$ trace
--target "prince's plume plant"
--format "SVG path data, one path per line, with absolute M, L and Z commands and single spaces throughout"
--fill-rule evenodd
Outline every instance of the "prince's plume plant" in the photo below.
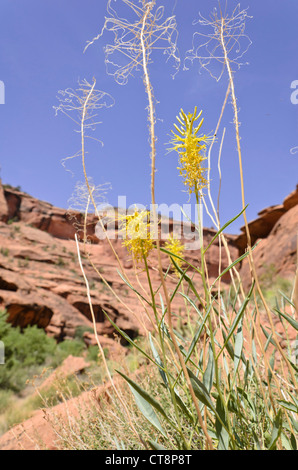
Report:
M 242 212 L 222 226 L 218 225 L 216 233 L 204 246 L 202 220 L 198 228 L 201 238 L 200 263 L 186 258 L 182 245 L 171 236 L 163 248 L 157 237 L 155 245 L 149 234 L 146 211 L 124 216 L 122 232 L 128 237 L 123 241 L 137 262 L 143 259 L 148 291 L 139 292 L 128 280 L 124 272 L 119 273 L 126 284 L 154 316 L 153 334 L 146 332 L 149 351 L 131 338 L 105 313 L 114 328 L 131 345 L 146 358 L 147 383 L 140 385 L 122 372 L 118 371 L 128 384 L 135 398 L 138 409 L 153 429 L 152 439 L 144 441 L 143 425 L 138 426 L 129 411 L 130 400 L 119 393 L 110 375 L 115 395 L 112 419 L 122 407 L 135 437 L 146 448 L 151 447 L 156 450 L 179 449 L 208 449 L 231 450 L 296 448 L 297 418 L 297 400 L 295 396 L 295 376 L 297 369 L 292 358 L 291 345 L 281 353 L 275 330 L 270 331 L 260 323 L 260 313 L 253 282 L 247 295 L 239 294 L 239 290 L 224 292 L 218 287 L 223 276 L 252 253 L 253 247 L 233 261 L 230 256 L 228 266 L 218 272 L 218 276 L 210 282 L 207 262 L 209 250 L 227 227 L 245 212 L 244 198 Z M 109 15 L 97 40 L 106 29 L 114 33 L 114 43 L 105 47 L 107 68 L 112 66 L 112 73 L 118 83 L 125 84 L 133 71 L 141 70 L 148 99 L 148 111 L 151 157 L 151 193 L 154 227 L 157 216 L 155 209 L 155 159 L 156 155 L 155 114 L 153 88 L 150 80 L 149 67 L 154 49 L 162 48 L 170 56 L 176 52 L 176 19 L 172 17 L 162 20 L 163 9 L 153 1 L 114 0 L 134 14 L 134 20 L 128 20 L 112 9 L 112 0 L 108 0 Z M 179 154 L 179 171 L 190 194 L 195 194 L 197 202 L 203 198 L 203 190 L 210 188 L 209 171 L 209 158 L 206 166 L 206 153 L 209 137 L 199 134 L 202 122 L 196 122 L 202 115 L 195 109 L 193 114 L 180 113 L 172 141 L 174 150 Z M 230 19 L 226 14 L 212 19 L 213 34 L 209 37 L 217 46 L 210 50 L 206 42 L 209 64 L 215 56 L 228 72 L 229 85 L 226 97 L 231 93 L 234 109 L 239 159 L 241 165 L 239 126 L 233 77 L 237 56 L 229 60 L 229 53 L 236 48 L 244 32 L 243 20 L 247 17 L 236 9 Z M 173 317 L 182 320 L 173 303 L 178 296 L 183 298 L 186 311 L 195 314 L 195 321 L 188 315 L 187 331 L 173 327 Z M 170 291 L 167 283 L 169 270 L 164 272 L 161 260 L 162 252 L 169 256 L 177 274 L 175 287 Z M 156 248 L 160 285 L 154 286 L 151 277 L 152 266 L 147 255 Z M 290 327 L 298 330 L 297 322 L 277 304 L 275 314 L 287 322 L 286 336 Z M 92 300 L 77 241 L 79 263 L 85 280 L 90 308 L 92 313 Z M 92 88 L 83 101 L 83 110 L 91 102 Z M 118 65 L 114 55 L 120 54 L 127 62 Z M 157 373 L 154 379 L 148 378 L 153 366 Z M 132 437 L 127 442 L 127 448 L 134 448 Z M 102 351 L 94 323 L 95 336 Z M 275 353 L 279 354 L 280 363 L 275 360 Z M 208 61 L 202 61 L 206 69 Z M 92 202 L 92 190 L 88 202 Z M 86 114 L 81 116 L 84 123 Z M 84 138 L 84 125 L 81 132 Z
M 126 214 L 120 217 L 120 221 L 122 225 L 121 231 L 124 237 L 123 245 L 125 246 L 132 255 L 135 261 L 138 263 L 145 257 L 147 258 L 150 252 L 153 248 L 153 240 L 151 236 L 150 229 L 150 221 L 148 222 L 150 212 L 143 210 L 139 212 L 136 208 L 132 214 Z
M 195 122 L 199 119 L 202 114 L 202 110 L 197 116 L 197 108 L 195 108 L 194 113 L 186 115 L 182 109 L 177 119 L 180 125 L 179 128 L 176 123 L 174 126 L 178 134 L 175 134 L 173 130 L 172 132 L 174 136 L 172 140 L 173 146 L 172 150 L 178 151 L 180 167 L 178 167 L 180 174 L 184 179 L 184 183 L 187 187 L 190 194 L 192 193 L 199 194 L 204 188 L 208 187 L 209 183 L 205 176 L 207 170 L 203 165 L 203 161 L 206 160 L 205 154 L 206 146 L 209 138 L 205 135 L 198 136 L 198 133 L 203 123 L 204 119 L 201 120 L 199 124 L 195 126 Z

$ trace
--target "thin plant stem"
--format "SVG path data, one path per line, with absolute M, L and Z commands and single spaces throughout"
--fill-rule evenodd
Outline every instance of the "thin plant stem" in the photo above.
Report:
M 239 124 L 238 110 L 235 89 L 233 75 L 228 54 L 223 32 L 224 31 L 225 19 L 222 17 L 220 25 L 220 36 L 221 44 L 224 54 L 225 63 L 227 68 L 231 90 L 232 101 L 234 113 L 234 123 L 236 134 L 236 138 L 238 157 L 240 174 L 241 192 L 242 207 L 244 210 L 246 206 L 245 201 L 242 156 L 240 141 Z M 254 263 L 251 244 L 251 238 L 245 209 L 243 214 L 245 225 L 247 241 L 247 246 L 249 254 L 248 258 L 252 277 L 255 281 L 257 289 L 268 316 L 274 339 L 278 349 L 284 360 L 287 364 L 294 384 L 295 384 L 297 391 L 296 378 L 288 359 L 280 345 L 279 341 L 276 334 L 273 322 L 272 315 L 264 296 L 260 285 L 258 275 Z
M 75 234 L 75 238 L 77 250 L 78 259 L 80 268 L 85 282 L 86 288 L 86 292 L 89 304 L 93 324 L 93 328 L 96 342 L 100 352 L 106 372 L 108 376 L 110 382 L 115 392 L 125 411 L 130 424 L 131 428 L 137 437 L 145 448 L 147 447 L 143 440 L 139 434 L 136 430 L 134 425 L 132 422 L 129 411 L 126 405 L 118 391 L 116 387 L 109 369 L 97 332 L 96 322 L 90 291 L 89 283 L 84 270 L 81 258 L 79 244 L 77 234 Z
M 142 50 L 144 78 L 145 87 L 149 103 L 150 142 L 151 150 L 151 197 L 153 212 L 153 217 L 154 231 L 157 227 L 157 219 L 155 195 L 155 164 L 156 152 L 155 123 L 153 99 L 152 88 L 150 81 L 147 63 L 146 48 L 144 40 L 144 31 L 147 18 L 155 2 L 148 2 L 146 5 L 146 9 L 144 15 L 140 38 Z M 169 332 L 180 363 L 191 395 L 195 406 L 201 427 L 205 435 L 208 446 L 209 449 L 213 449 L 213 444 L 202 417 L 201 413 L 189 376 L 187 369 L 173 330 L 171 307 L 169 296 L 163 274 L 159 239 L 157 234 L 156 240 L 158 261 L 159 272 L 165 297 L 167 308 L 167 315 Z
M 201 270 L 203 286 L 205 294 L 206 312 L 209 310 L 208 320 L 210 333 L 210 338 L 214 359 L 215 376 L 216 382 L 216 387 L 221 401 L 224 408 L 228 426 L 227 430 L 230 436 L 231 440 L 234 446 L 234 441 L 233 434 L 229 419 L 228 420 L 229 414 L 228 409 L 223 395 L 221 389 L 220 377 L 219 375 L 218 358 L 216 352 L 215 341 L 212 322 L 211 315 L 211 305 L 210 292 L 206 281 L 205 270 L 205 259 L 204 252 L 203 235 L 203 231 L 202 220 L 199 207 L 199 195 L 197 189 L 195 192 L 198 211 L 200 242 L 201 264 Z

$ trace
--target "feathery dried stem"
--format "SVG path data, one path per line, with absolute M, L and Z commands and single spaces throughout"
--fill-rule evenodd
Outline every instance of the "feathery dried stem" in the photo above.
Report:
M 130 413 L 126 405 L 118 391 L 116 387 L 112 377 L 106 360 L 105 355 L 98 336 L 97 332 L 96 321 L 91 298 L 89 283 L 85 273 L 81 259 L 80 250 L 77 234 L 75 234 L 75 238 L 79 263 L 80 267 L 85 283 L 86 287 L 86 291 L 93 323 L 93 328 L 96 342 L 100 352 L 109 380 L 111 383 L 114 391 L 124 409 L 126 413 L 127 418 L 130 424 L 131 428 L 142 444 L 147 448 L 139 434 L 136 430 L 134 425 L 131 420 Z
M 206 34 L 199 32 L 194 35 L 193 49 L 187 53 L 186 59 L 191 61 L 198 60 L 202 69 L 206 69 L 217 81 L 221 79 L 225 70 L 227 71 L 233 109 L 240 177 L 242 208 L 246 208 L 245 198 L 242 154 L 240 140 L 240 128 L 239 115 L 234 80 L 234 71 L 242 65 L 239 61 L 248 49 L 251 44 L 249 37 L 245 34 L 246 20 L 248 16 L 247 9 L 241 11 L 239 3 L 230 16 L 220 10 L 220 15 L 215 8 L 209 20 L 200 15 L 200 19 L 196 22 L 203 26 L 210 28 L 212 31 Z M 293 383 L 296 384 L 296 378 L 288 359 L 281 346 L 275 330 L 271 312 L 262 291 L 253 258 L 250 233 L 245 209 L 243 213 L 247 240 L 248 259 L 251 273 L 251 278 L 255 280 L 255 284 L 267 314 L 272 331 L 273 338 L 276 342 L 279 351 L 285 362 L 289 367 Z M 214 72 L 211 68 L 214 63 L 221 66 L 220 71 Z M 195 42 L 197 38 L 201 39 L 204 38 L 199 45 L 195 46 Z

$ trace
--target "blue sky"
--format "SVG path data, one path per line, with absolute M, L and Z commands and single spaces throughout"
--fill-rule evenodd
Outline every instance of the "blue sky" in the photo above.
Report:
M 72 155 L 80 149 L 79 135 L 75 133 L 73 123 L 61 114 L 56 117 L 53 107 L 58 104 L 58 91 L 69 87 L 76 88 L 79 80 L 97 78 L 97 88 L 111 94 L 115 100 L 114 107 L 99 111 L 100 124 L 93 135 L 104 142 L 104 146 L 91 141 L 88 148 L 87 171 L 96 184 L 111 183 L 112 188 L 107 195 L 109 204 L 117 205 L 118 196 L 127 196 L 127 205 L 138 203 L 150 206 L 150 164 L 146 108 L 147 102 L 141 73 L 136 73 L 125 86 L 118 85 L 106 72 L 104 61 L 103 46 L 113 38 L 108 32 L 83 53 L 86 42 L 98 34 L 103 24 L 107 0 L 1 0 L 0 55 L 0 79 L 5 85 L 5 104 L 0 106 L 0 161 L 2 182 L 17 186 L 36 197 L 65 209 L 77 183 L 84 180 L 79 159 L 67 161 L 68 173 L 61 163 L 62 159 Z M 234 76 L 240 114 L 246 201 L 249 205 L 247 215 L 249 220 L 255 218 L 258 211 L 270 205 L 279 204 L 298 183 L 298 153 L 291 153 L 291 149 L 298 146 L 298 106 L 291 103 L 291 83 L 298 78 L 298 31 L 297 27 L 298 5 L 297 0 L 245 0 L 241 4 L 253 18 L 247 20 L 246 32 L 253 42 L 243 60 L 248 62 Z M 196 61 L 188 71 L 181 69 L 173 81 L 171 77 L 173 70 L 162 55 L 155 55 L 150 70 L 156 101 L 158 143 L 157 148 L 156 198 L 159 204 L 184 204 L 189 201 L 177 169 L 177 155 L 166 151 L 170 133 L 180 108 L 190 113 L 196 106 L 202 110 L 205 119 L 202 131 L 208 133 L 214 131 L 224 98 L 227 85 L 226 73 L 218 83 L 206 72 L 199 73 L 199 65 Z M 229 101 L 219 135 L 227 128 L 221 160 L 222 179 L 220 211 L 223 224 L 241 210 L 238 158 L 231 106 Z M 206 17 L 219 2 L 211 0 L 164 0 L 157 3 L 167 6 L 169 13 L 175 8 L 179 31 L 178 44 L 181 60 L 192 46 L 192 35 L 200 26 L 192 24 L 200 12 Z M 219 143 L 213 150 L 211 190 L 216 201 L 218 188 L 217 159 Z M 230 229 L 236 233 L 244 220 L 238 220 Z M 239 2 L 228 0 L 228 10 L 232 10 Z M 203 222 L 207 227 L 212 225 L 206 215 Z

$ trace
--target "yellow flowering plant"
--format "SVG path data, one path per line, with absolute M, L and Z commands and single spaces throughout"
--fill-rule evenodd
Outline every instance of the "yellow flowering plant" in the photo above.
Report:
M 188 188 L 189 194 L 193 193 L 197 194 L 204 188 L 208 187 L 209 183 L 205 176 L 207 169 L 203 165 L 203 161 L 206 160 L 205 153 L 206 148 L 209 138 L 207 135 L 197 135 L 203 123 L 204 119 L 202 119 L 196 127 L 195 122 L 202 116 L 202 110 L 198 115 L 196 106 L 193 113 L 189 113 L 186 115 L 182 108 L 178 116 L 176 117 L 181 127 L 174 123 L 174 127 L 178 133 L 171 131 L 174 136 L 171 142 L 174 146 L 169 150 L 174 150 L 178 152 L 180 166 L 178 167 L 180 174 L 184 179 L 184 183 Z
M 254 291 L 255 277 L 247 294 L 244 289 L 240 276 L 235 267 L 251 254 L 253 247 L 235 259 L 225 239 L 224 230 L 245 212 L 243 187 L 243 207 L 241 212 L 222 226 L 219 220 L 212 240 L 203 236 L 203 222 L 201 212 L 198 208 L 198 222 L 195 227 L 200 237 L 200 253 L 190 253 L 184 258 L 184 245 L 172 235 L 161 249 L 159 237 L 153 235 L 148 211 L 135 208 L 133 212 L 119 217 L 119 229 L 125 246 L 137 263 L 143 261 L 147 285 L 143 285 L 136 269 L 134 274 L 139 287 L 130 282 L 112 243 L 109 243 L 119 265 L 122 280 L 140 300 L 141 309 L 131 308 L 106 281 L 106 286 L 138 321 L 144 309 L 150 322 L 150 328 L 140 321 L 149 340 L 144 346 L 131 337 L 103 310 L 105 316 L 117 332 L 146 359 L 146 379 L 140 384 L 116 369 L 128 384 L 139 410 L 151 428 L 146 435 L 144 421 L 137 422 L 130 402 L 114 382 L 98 336 L 90 289 L 79 254 L 80 248 L 76 237 L 79 262 L 86 285 L 95 336 L 113 391 L 110 403 L 117 404 L 111 421 L 125 424 L 125 449 L 141 448 L 157 450 L 212 450 L 297 449 L 295 434 L 297 430 L 295 391 L 297 366 L 292 362 L 293 351 L 289 342 L 287 351 L 282 348 L 270 317 L 271 331 L 262 327 L 259 303 Z M 157 225 L 155 182 L 156 143 L 154 97 L 149 71 L 150 55 L 158 40 L 164 41 L 166 33 L 174 52 L 173 33 L 177 25 L 173 16 L 162 22 L 163 8 L 154 0 L 122 0 L 138 17 L 133 23 L 112 8 L 113 0 L 108 0 L 108 8 L 111 18 L 106 18 L 104 28 L 115 33 L 114 44 L 106 48 L 106 53 L 122 52 L 130 59 L 128 65 L 116 69 L 117 83 L 125 83 L 132 70 L 141 67 L 148 101 L 151 168 L 151 196 L 153 227 Z M 197 206 L 205 188 L 210 186 L 209 175 L 211 164 L 205 164 L 207 144 L 212 141 L 208 151 L 209 159 L 215 138 L 199 133 L 204 121 L 196 107 L 193 113 L 187 114 L 181 109 L 172 133 L 172 147 L 179 155 L 179 171 L 190 197 L 195 194 Z M 239 34 L 233 32 L 233 23 L 237 31 L 246 14 L 236 8 L 232 17 L 215 17 L 213 40 L 220 41 L 224 54 L 224 64 L 228 70 L 229 82 L 225 104 L 230 92 L 233 102 L 239 159 L 242 170 L 238 114 L 228 45 L 234 34 L 238 45 Z M 94 84 L 88 94 L 84 94 L 81 123 L 82 161 L 89 195 L 88 202 L 97 210 L 92 191 L 86 176 L 84 134 L 86 118 L 93 102 Z M 286 300 L 294 308 L 292 301 L 284 296 L 282 306 L 273 310 L 287 322 L 285 330 L 288 339 L 289 328 L 297 329 L 296 321 L 284 310 Z M 171 257 L 178 279 L 175 283 L 162 263 L 161 252 Z M 207 253 L 215 241 L 219 247 L 218 275 L 214 277 L 214 254 Z M 154 247 L 159 267 L 149 264 L 148 255 Z M 232 284 L 229 289 L 221 285 L 221 279 L 230 272 Z M 221 243 L 226 251 L 227 267 L 221 258 Z M 119 435 L 118 428 L 113 439 L 113 447 Z M 224 103 L 216 132 L 219 127 L 225 106 Z M 153 270 L 158 271 L 160 277 L 152 276 Z M 128 364 L 120 363 L 126 372 Z M 275 362 L 275 351 L 280 357 Z M 182 295 L 184 303 L 178 302 Z M 187 325 L 183 324 L 187 314 Z M 103 281 L 104 276 L 97 271 Z
M 154 245 L 153 240 L 151 236 L 150 230 L 149 211 L 145 210 L 139 211 L 136 207 L 133 214 L 127 214 L 120 216 L 120 221 L 122 225 L 121 232 L 124 237 L 123 245 L 125 246 L 132 255 L 135 261 L 139 263 L 143 258 L 148 256 L 149 252 L 153 249 Z
M 178 267 L 182 269 L 183 261 L 182 259 L 181 259 L 183 255 L 185 250 L 185 246 L 181 243 L 181 241 L 172 234 L 173 235 L 170 235 L 168 240 L 165 244 L 164 248 L 171 253 L 175 257 L 175 261 Z M 176 267 L 175 266 L 175 272 L 180 278 L 180 274 Z

